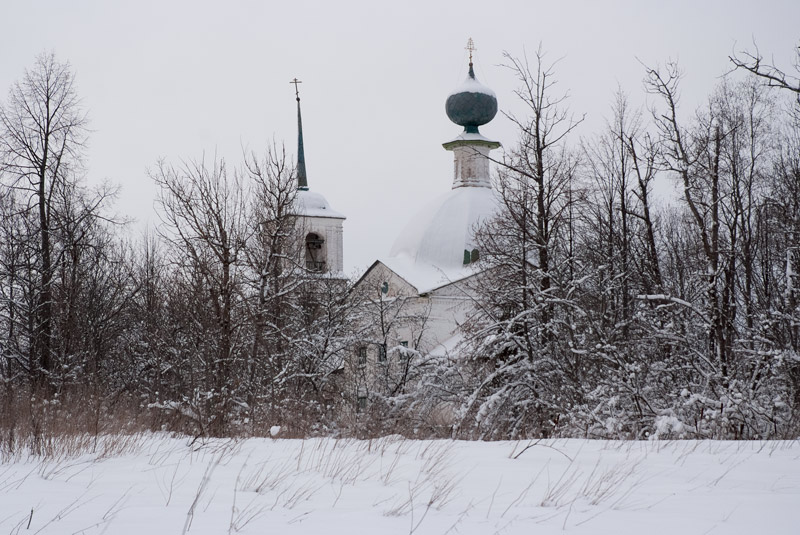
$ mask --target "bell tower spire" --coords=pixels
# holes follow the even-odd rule
[[[305,266],[306,272],[321,274],[335,278],[343,278],[343,223],[345,216],[333,209],[323,195],[317,191],[309,191],[305,162],[299,88],[300,80],[295,78],[289,83],[294,84],[297,106],[298,136],[297,161],[297,189],[294,201],[289,214],[296,217],[296,230],[300,247],[294,260],[298,266]]]
[[[309,189],[308,186],[305,162],[304,151],[302,128],[302,123],[299,92],[299,84],[303,83],[295,77],[290,83],[295,85],[297,108],[298,134],[297,170],[298,189],[304,191]]]

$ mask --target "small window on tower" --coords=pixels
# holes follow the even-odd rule
[[[387,357],[387,352],[386,345],[384,344],[379,344],[378,347],[378,359],[377,357],[378,362],[385,362]]]
[[[470,254],[470,262],[473,263],[478,261],[479,259],[479,253],[478,249],[473,249]]]
[[[324,272],[326,263],[324,244],[326,240],[316,233],[309,233],[306,237],[305,241],[306,247],[305,258],[306,264],[306,268],[311,271],[320,272]]]
[[[358,362],[359,366],[365,366],[367,362],[367,348],[363,346],[358,348]]]
[[[464,250],[463,261],[463,265],[466,265],[470,263],[471,259],[471,255],[470,251],[466,250]]]

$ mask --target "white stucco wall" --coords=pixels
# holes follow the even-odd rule
[[[454,158],[454,167],[453,188],[470,186],[487,187],[491,187],[490,176],[490,161],[488,157],[491,148],[487,146],[477,145],[461,145],[453,148]]]
[[[357,284],[356,291],[365,291],[372,301],[379,299],[381,294],[385,300],[403,299],[403,315],[408,318],[417,318],[418,321],[399,321],[393,328],[392,338],[398,341],[407,340],[413,348],[424,354],[430,352],[439,345],[459,334],[459,328],[469,315],[472,305],[467,280],[447,285],[423,295],[419,294],[416,288],[382,263],[378,261]],[[388,290],[384,295],[379,292],[384,282],[388,283]]]

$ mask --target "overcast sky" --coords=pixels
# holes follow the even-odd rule
[[[793,48],[800,43],[800,1],[765,1],[466,1],[299,1],[139,1],[135,2],[87,1],[5,1],[0,11],[0,97],[41,52],[53,50],[59,60],[70,62],[77,78],[77,89],[90,116],[92,132],[87,158],[89,182],[107,179],[123,187],[117,211],[136,219],[133,232],[158,224],[153,205],[155,190],[145,171],[161,157],[173,162],[217,154],[233,165],[240,161],[242,145],[258,151],[273,139],[296,152],[296,119],[292,77],[301,79],[306,161],[310,188],[325,195],[335,209],[345,214],[345,268],[352,273],[388,252],[396,235],[425,201],[451,188],[453,156],[440,146],[461,131],[444,115],[444,98],[466,77],[468,36],[476,42],[475,62],[478,79],[495,90],[501,110],[520,110],[512,95],[516,84],[513,74],[501,67],[504,50],[513,55],[535,51],[541,41],[551,60],[561,59],[556,68],[559,90],[570,93],[569,106],[576,115],[588,114],[580,135],[598,131],[608,114],[617,86],[630,93],[633,103],[644,103],[642,62],[651,65],[677,58],[685,73],[682,104],[687,113],[701,103],[728,67],[728,54],[757,44],[763,53],[790,69]],[[510,123],[500,115],[481,132],[511,148],[517,138]]]

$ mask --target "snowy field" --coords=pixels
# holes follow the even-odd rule
[[[132,438],[109,437],[98,443],[94,454],[62,454],[53,458],[18,456],[0,463],[0,534],[229,534],[405,534],[564,534],[800,534],[800,442],[680,441],[626,442],[571,440],[528,442],[493,442],[414,441],[393,437],[369,441],[322,439],[300,440],[262,439],[197,441],[150,435]]]

